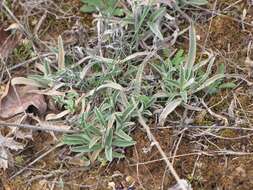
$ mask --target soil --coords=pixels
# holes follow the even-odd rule
[[[31,166],[19,175],[12,179],[9,178],[26,166],[43,153],[56,145],[50,133],[36,132],[33,136],[34,140],[29,142],[25,150],[14,155],[15,165],[4,171],[0,170],[0,189],[11,190],[22,190],[26,189],[33,190],[50,190],[49,185],[55,182],[54,190],[71,190],[94,189],[101,190],[112,189],[107,185],[114,182],[117,190],[126,189],[166,190],[176,183],[170,172],[166,170],[166,166],[156,148],[150,142],[146,134],[141,127],[137,127],[133,134],[137,143],[134,147],[126,149],[126,159],[119,161],[115,160],[109,166],[93,165],[89,167],[82,166],[83,162],[70,163],[69,159],[73,156],[67,147],[57,148]],[[210,135],[203,129],[187,129],[182,132],[177,129],[160,129],[154,124],[150,124],[153,133],[173,164],[176,171],[182,179],[186,179],[191,183],[193,190],[253,190],[253,135],[248,131],[225,129],[218,131],[219,138]],[[241,1],[231,0],[229,1],[217,1],[216,9],[226,16],[216,16],[211,19],[203,18],[204,22],[200,18],[196,24],[198,34],[200,38],[197,44],[211,49],[217,53],[217,63],[225,63],[227,71],[248,75],[248,67],[245,62],[249,40],[253,40],[253,8],[249,6],[249,1]],[[248,86],[243,82],[234,91],[225,90],[215,96],[209,98],[209,104],[216,113],[227,117],[226,113],[235,97],[239,107],[236,114],[248,121],[240,126],[252,128],[253,116],[253,108],[251,103],[253,99],[252,87]],[[56,38],[59,34],[73,26],[69,21],[64,20],[58,21],[53,16],[43,24],[48,26],[44,37]],[[198,125],[204,125],[217,119],[207,113],[196,113],[194,116]],[[77,13],[82,18],[81,22],[91,27],[91,16]],[[248,25],[242,26],[241,17],[244,8],[248,11],[244,20]],[[76,11],[80,6],[80,2],[76,0],[71,5],[77,7]],[[226,11],[221,11],[233,3],[237,4]],[[208,7],[211,10],[215,2],[211,2]],[[60,25],[60,29],[55,27],[54,23]],[[171,159],[173,154],[177,155],[176,159]]]

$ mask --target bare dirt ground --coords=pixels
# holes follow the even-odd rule
[[[159,128],[150,121],[150,125],[153,133],[170,159],[181,178],[189,180],[194,190],[253,190],[253,140],[252,136],[253,106],[253,88],[242,81],[234,90],[225,90],[209,99],[208,106],[215,113],[231,119],[229,111],[233,108],[232,112],[236,115],[236,122],[244,122],[241,126],[251,130],[228,129],[216,130],[214,134],[209,128],[203,128],[213,121],[222,122],[216,117],[211,115],[207,112],[194,113],[193,117],[197,119],[195,124],[204,127],[179,128]],[[133,183],[135,184],[132,189],[145,189],[150,190],[167,189],[176,183],[167,169],[157,150],[150,143],[145,132],[137,127],[133,134],[137,143],[134,147],[127,149],[126,160],[116,160],[107,166],[94,166],[84,167],[80,160],[71,160],[71,154],[67,147],[56,148],[42,158],[38,159],[44,153],[56,146],[55,142],[49,134],[42,132],[34,132],[33,141],[29,141],[24,150],[14,153],[14,164],[5,171],[1,170],[0,189],[13,190],[21,190],[25,189],[36,190],[40,189],[47,190],[51,189],[60,190],[96,189],[100,190],[111,189],[108,185],[111,181],[116,183],[117,190],[126,189]],[[245,0],[239,0],[220,1],[210,1],[209,5],[203,8],[195,7],[184,11],[191,13],[196,23],[197,34],[199,38],[198,43],[200,49],[204,47],[212,49],[218,55],[217,64],[225,64],[227,72],[243,75],[252,82],[251,75],[252,66],[245,62],[248,55],[253,60],[253,51],[251,55],[248,46],[253,39],[253,3]],[[46,40],[50,39],[50,43],[57,40],[57,36],[72,27],[76,18],[62,18],[56,19],[52,13],[41,24],[40,37]],[[72,7],[71,13],[81,18],[81,22],[89,29],[92,20],[91,16],[79,13],[80,4],[78,0],[74,1],[55,1],[56,5],[67,8]],[[29,72],[29,68],[20,67],[11,71],[13,75]],[[1,25],[8,26],[12,21],[8,18],[3,18]],[[178,45],[184,45],[187,40],[187,35],[179,39]],[[32,18],[39,18],[43,13],[33,16],[29,16],[29,22],[33,22]],[[20,18],[24,10],[18,12],[20,8],[16,7],[16,15]],[[20,60],[14,60],[14,66]],[[170,117],[178,118],[176,114]],[[31,165],[35,159],[39,160]],[[2,83],[1,88],[6,85]],[[243,16],[245,10],[247,14]]]

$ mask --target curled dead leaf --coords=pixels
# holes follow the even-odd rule
[[[37,94],[31,92],[32,90],[36,90],[38,88],[31,86],[24,86],[18,85],[12,86],[10,82],[9,82],[6,87],[4,94],[1,96],[0,101],[0,118],[5,119],[10,118],[16,115],[25,111],[29,108],[35,108],[38,115],[39,114],[43,114],[46,112],[47,106],[43,95]]]

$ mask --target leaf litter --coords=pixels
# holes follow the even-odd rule
[[[24,145],[16,141],[11,137],[5,137],[0,134],[0,168],[3,168],[5,171],[8,167],[10,159],[11,160],[12,160],[12,156],[9,151],[8,149],[15,150],[19,150],[24,148]]]
[[[13,29],[11,28],[4,29],[4,27],[0,27],[0,57],[4,59],[8,57],[8,56],[12,51],[18,44],[20,41],[22,37],[22,35],[18,33],[12,34],[9,30]]]
[[[5,119],[10,118],[16,115],[26,111],[30,108],[34,107],[36,110],[37,114],[41,115],[45,113],[47,109],[47,105],[45,101],[44,96],[39,94],[31,93],[32,90],[37,90],[37,88],[32,86],[13,85],[9,82],[6,87],[5,91],[1,97],[0,100],[0,118]]]
[[[37,90],[37,87],[26,85],[13,85],[10,80],[5,88],[4,92],[0,98],[0,119],[5,121],[10,120],[15,120],[14,123],[19,123],[24,121],[23,118],[21,122],[16,116],[21,115],[19,114],[25,112],[32,107],[36,108],[36,112],[33,114],[40,114],[40,115],[45,113],[47,109],[47,105],[45,101],[44,96],[39,94],[34,93],[30,92],[33,90]],[[14,150],[16,151],[24,148],[23,144],[16,141],[14,138],[21,139],[28,139],[26,138],[32,139],[32,130],[25,131],[15,128],[10,131],[6,136],[3,136],[1,130],[0,137],[0,168],[7,169],[13,159],[10,150]]]

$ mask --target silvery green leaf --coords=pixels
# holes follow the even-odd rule
[[[187,91],[184,91],[180,92],[181,97],[183,101],[183,102],[187,102],[188,96]]]
[[[151,117],[153,115],[151,111],[147,110],[145,110],[141,113],[145,116],[150,116]]]
[[[143,62],[140,66],[139,64],[138,70],[136,75],[136,79],[135,79],[137,84],[135,86],[137,93],[140,93],[141,88],[141,84],[143,72],[144,68],[146,64],[146,62]]]
[[[119,127],[117,128],[119,129],[126,130],[130,128],[132,126],[136,124],[133,122],[125,122]]]
[[[147,23],[150,29],[155,35],[157,37],[161,40],[163,40],[163,36],[160,30],[159,25],[159,24],[155,22],[153,23],[149,22]]]
[[[119,138],[115,138],[117,139],[113,140],[112,145],[116,146],[117,147],[124,147],[122,148],[127,147],[128,147],[133,145],[137,143],[134,141],[127,141]]]
[[[85,78],[86,74],[87,74],[89,69],[94,65],[97,63],[95,62],[91,62],[89,63],[85,66],[80,74],[80,78],[83,79]]]
[[[166,72],[162,66],[158,64],[152,64],[152,67],[158,72],[159,72],[160,75],[164,75],[165,71]]]
[[[209,62],[209,63],[207,67],[207,69],[205,73],[201,78],[199,82],[201,83],[205,81],[211,73],[212,72],[212,68],[215,60],[215,57],[212,57]]]
[[[184,84],[182,89],[185,89],[189,87],[194,84],[195,80],[195,78],[192,78],[189,80]]]
[[[179,79],[179,83],[180,89],[183,89],[183,87],[185,83],[185,71],[183,67],[181,65],[180,68],[180,75],[179,73],[180,78]]]
[[[44,72],[45,77],[46,76],[52,73],[50,66],[50,63],[47,61],[45,61],[43,65],[44,69],[43,68]]]
[[[180,83],[178,81],[174,80],[166,79],[164,82],[166,86],[171,87],[181,88],[180,87]]]
[[[159,123],[162,127],[163,126],[165,122],[168,115],[173,111],[182,103],[182,99],[180,98],[173,100],[166,105],[161,114],[159,118]]]
[[[206,52],[203,54],[207,54],[208,58],[207,58],[204,60],[194,65],[194,66],[193,70],[196,71],[207,64],[208,62],[209,64],[210,60],[214,58],[215,60],[215,57],[213,53],[211,52],[212,53]]]
[[[208,79],[201,85],[195,90],[194,89],[194,93],[199,92],[197,91],[203,90],[203,89],[208,87],[210,85],[216,81],[220,79],[223,79],[225,76],[222,74],[218,74]]]
[[[109,114],[109,118],[107,126],[108,129],[113,128],[113,125],[116,120],[116,116],[115,115],[117,114],[114,113],[110,115]]]
[[[187,79],[191,72],[192,73],[194,62],[195,64],[196,54],[196,33],[195,28],[193,24],[193,23],[190,24],[189,33],[189,48],[188,57],[186,63],[185,68],[187,71],[188,72],[187,77]]]
[[[107,88],[111,88],[116,90],[123,91],[124,89],[122,86],[116,83],[112,82],[108,82],[108,83],[102,85],[90,91],[86,94],[86,97],[94,95],[94,93],[102,89]]]
[[[155,22],[160,18],[166,13],[166,7],[160,7],[160,8],[156,10],[156,11],[151,14],[150,18],[150,22],[153,23]]]
[[[90,125],[88,126],[87,127],[86,125],[85,130],[88,131],[93,134],[96,135],[100,136],[101,134],[100,128],[99,130],[97,127]]]
[[[72,134],[74,135],[65,135],[63,139],[63,143],[67,145],[79,145],[88,143],[88,141],[81,136],[80,135],[76,135]]]
[[[89,144],[89,148],[92,148],[96,143],[97,145],[97,142],[102,138],[99,136],[94,136],[91,140]]]
[[[71,149],[73,152],[86,153],[92,152],[98,150],[102,148],[102,145],[101,144],[97,144],[95,145],[91,148],[90,149],[88,145],[80,146],[72,147]]]
[[[105,117],[103,115],[100,110],[101,109],[95,108],[94,111],[98,120],[99,123],[105,127],[106,125]]]
[[[168,94],[164,92],[156,92],[158,93],[154,94],[154,97],[157,98],[164,98],[168,97]]]
[[[121,138],[127,141],[132,141],[132,137],[131,137],[122,130],[121,129],[116,132],[114,133],[117,135]]]
[[[112,157],[115,158],[122,159],[120,158],[125,158],[125,155],[121,153],[113,151],[112,152]]]
[[[130,104],[131,105],[127,105],[129,106],[123,111],[122,116],[122,121],[124,122],[128,120],[135,109],[135,106],[134,106]]]
[[[89,141],[91,140],[89,136],[86,134],[83,133],[79,135],[84,139],[84,140]]]
[[[112,147],[110,146],[106,146],[105,149],[105,156],[108,161],[112,161],[113,158],[112,153]]]
[[[113,128],[107,128],[105,135],[105,145],[109,147],[112,145],[113,133]]]

